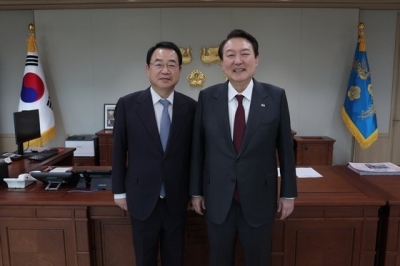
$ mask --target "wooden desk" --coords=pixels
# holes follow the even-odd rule
[[[368,193],[366,189],[374,191],[387,201],[387,205],[381,209],[380,216],[380,232],[377,245],[377,265],[382,266],[400,266],[400,176],[389,176],[385,175],[375,176],[361,176],[347,169],[348,168],[344,166],[336,169],[339,174],[346,173],[348,179],[361,184],[360,188],[362,188]]]
[[[0,239],[1,243],[0,256],[0,265],[25,265],[29,263],[38,265],[41,260],[50,265],[86,266],[93,265],[111,266],[118,265],[135,265],[131,238],[130,223],[128,214],[114,205],[112,193],[108,191],[101,191],[93,193],[77,193],[67,192],[71,188],[63,187],[58,191],[45,191],[41,183],[19,190],[7,189],[4,185],[0,190]],[[378,211],[385,203],[370,185],[360,188],[360,184],[352,179],[345,177],[350,173],[338,171],[333,166],[319,166],[314,168],[325,177],[319,178],[298,180],[299,196],[296,200],[294,213],[284,221],[276,220],[273,236],[273,266],[318,266],[335,265],[370,266],[374,265],[375,251],[378,223]],[[207,266],[208,246],[204,217],[189,211],[186,237],[185,266]],[[239,248],[235,266],[244,265]]]
[[[14,161],[10,164],[8,166],[9,177],[18,177],[19,174],[23,173],[27,173],[34,170],[38,170],[45,166],[52,165],[64,166],[68,166],[73,165],[73,153],[75,150],[75,148],[59,148],[60,152],[44,161],[38,162],[40,161],[31,161],[25,158],[20,160]]]
[[[378,211],[386,202],[379,198],[372,188],[366,188],[362,190],[346,178],[347,172],[339,173],[335,171],[336,166],[317,166],[313,168],[321,174],[323,178],[314,178],[298,179],[298,187],[299,195],[295,202],[295,209],[292,215],[285,221],[276,221],[275,226],[273,246],[274,265],[299,266],[320,265],[318,266],[337,265],[370,266],[374,265],[376,234],[378,226]]]

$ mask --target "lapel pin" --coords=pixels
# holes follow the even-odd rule
[[[261,107],[265,107],[265,104],[261,104]]]

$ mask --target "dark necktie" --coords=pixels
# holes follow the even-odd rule
[[[244,95],[237,95],[235,96],[238,102],[238,106],[235,115],[234,126],[233,139],[233,143],[237,153],[239,153],[242,143],[245,131],[246,126],[245,119],[245,115],[244,108],[242,103]]]
[[[238,102],[238,106],[235,115],[234,126],[233,139],[233,143],[237,153],[239,153],[242,143],[245,132],[246,125],[244,108],[242,103],[244,96],[242,95],[237,95],[235,96]],[[238,202],[240,202],[240,198],[237,186],[237,182],[236,184],[235,189],[233,197]]]
[[[160,137],[161,141],[164,151],[166,150],[170,129],[170,123],[171,125],[168,109],[168,107],[170,103],[168,100],[162,99],[161,98],[160,102],[163,106],[163,109],[160,124]],[[166,195],[164,184],[163,182],[162,184],[160,193],[160,197],[164,198]]]

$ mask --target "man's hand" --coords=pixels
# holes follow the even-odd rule
[[[114,199],[115,204],[124,210],[127,211],[127,202],[126,198],[122,198],[120,199]]]
[[[278,201],[278,206],[277,212],[281,212],[281,216],[280,219],[282,220],[289,216],[293,211],[294,209],[294,199],[280,198]]]
[[[201,215],[204,215],[205,205],[204,197],[202,196],[191,197],[191,207],[190,209],[195,211],[197,213]]]

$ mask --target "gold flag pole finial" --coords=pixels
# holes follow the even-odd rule
[[[28,26],[28,30],[30,31],[30,34],[34,34],[35,32],[35,25],[32,23],[31,22]]]
[[[28,26],[28,29],[30,33],[30,35],[28,39],[28,52],[36,52],[35,37],[35,25],[32,23],[31,22]]]
[[[364,32],[365,24],[362,22],[360,22],[358,26],[359,33],[359,37],[358,42],[360,43],[359,47],[359,51],[365,52],[366,50],[366,46],[364,36]]]

